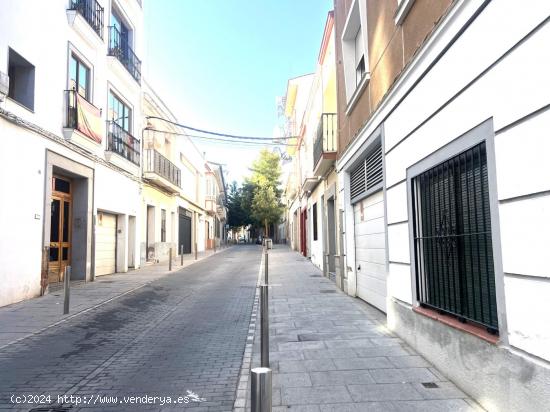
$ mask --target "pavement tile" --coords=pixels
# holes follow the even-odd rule
[[[315,341],[305,341],[303,342],[295,342],[279,343],[278,345],[279,351],[295,350],[318,349],[322,349],[327,348],[323,342]]]
[[[307,387],[312,386],[312,382],[308,373],[278,373],[273,376],[272,381],[272,385],[275,389],[275,387]]]
[[[332,386],[301,388],[282,388],[281,393],[283,405],[308,404],[318,404],[346,402],[351,402],[352,399],[345,386],[330,385]]]
[[[433,366],[428,362],[421,356],[408,356],[400,356],[396,357],[390,356],[388,358],[392,364],[399,368],[405,368],[424,367],[428,368]]]
[[[407,400],[421,400],[422,397],[411,384],[406,383],[392,384],[379,384],[357,385],[348,385],[347,387],[352,397],[355,402],[378,401]]]
[[[376,383],[394,383],[417,382],[432,382],[438,379],[426,368],[402,368],[398,369],[379,369],[371,370],[370,373]]]
[[[374,345],[370,339],[361,338],[363,339],[338,340],[325,341],[326,346],[329,348],[364,348],[373,347]]]
[[[396,411],[403,412],[474,412],[477,410],[461,399],[453,399],[449,400],[433,400],[411,401],[394,401],[393,405]]]
[[[439,388],[428,388],[424,387],[421,383],[417,383],[413,384],[416,390],[421,394],[424,399],[443,399],[462,398],[466,398],[467,396],[451,382],[445,381],[441,382],[436,382]]]
[[[346,370],[344,371],[334,371],[316,372],[312,372],[309,374],[312,384],[316,386],[343,385],[354,384],[371,384],[375,383],[369,371],[363,370]]]
[[[333,360],[331,359],[316,359],[314,360],[307,360],[285,361],[279,361],[278,364],[280,373],[301,372],[326,371],[331,370],[336,370],[337,368]]]
[[[320,406],[320,412],[392,412],[396,411],[395,406],[390,402],[361,402],[359,403],[349,403],[329,404]]]
[[[387,358],[383,357],[371,357],[369,358],[358,358],[336,359],[333,360],[336,368],[340,370],[344,370],[365,369],[365,370],[383,368],[394,368]]]
[[[322,359],[351,358],[356,357],[356,353],[351,349],[347,348],[341,349],[326,349],[310,350],[306,350],[302,351],[303,355],[305,359]]]
[[[376,346],[378,347],[360,348],[352,348],[358,357],[374,357],[385,356],[390,357],[405,356],[409,356],[409,352],[400,346],[388,346],[390,347]]]

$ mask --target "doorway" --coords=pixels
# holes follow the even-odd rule
[[[327,231],[328,239],[328,266],[329,278],[335,282],[335,277],[336,267],[335,263],[336,247],[336,230],[335,207],[335,200],[333,196],[327,200],[327,225],[328,233]]]
[[[63,281],[63,275],[66,266],[70,265],[71,259],[71,239],[72,217],[72,181],[68,178],[57,176],[52,176],[52,183],[51,210],[50,233],[49,269],[48,274],[48,283],[54,283]]]

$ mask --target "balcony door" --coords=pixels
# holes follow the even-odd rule
[[[50,227],[49,277],[48,282],[53,283],[63,281],[63,274],[66,266],[70,265],[71,257],[71,238],[72,216],[72,184],[71,180],[64,177],[53,176],[52,181],[51,214]]]

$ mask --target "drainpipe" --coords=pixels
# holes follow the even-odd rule
[[[91,275],[90,279],[92,282],[95,281],[95,241],[96,219],[96,215],[94,214],[95,208],[95,168],[92,173],[92,222],[91,245]]]

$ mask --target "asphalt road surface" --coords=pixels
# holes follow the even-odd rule
[[[227,411],[232,409],[253,303],[262,249],[258,246],[238,245],[158,280],[136,291],[0,350],[0,408],[28,410],[93,410],[180,410],[184,407],[190,410]],[[20,402],[31,394],[33,403],[14,405],[15,396]],[[52,401],[50,405],[35,402],[48,400]]]

